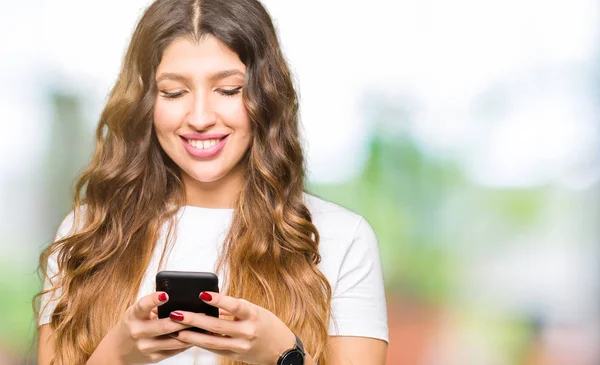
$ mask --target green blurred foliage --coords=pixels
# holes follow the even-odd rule
[[[387,288],[418,297],[428,301],[438,302],[442,300],[449,289],[452,272],[451,261],[447,257],[447,244],[450,239],[448,227],[444,226],[443,211],[444,194],[463,181],[459,170],[451,164],[432,160],[425,155],[412,140],[403,135],[393,139],[386,139],[381,132],[376,131],[371,138],[370,147],[370,156],[362,173],[345,183],[337,185],[308,184],[308,190],[319,196],[337,203],[364,216],[376,232],[379,241]]]
[[[38,239],[34,246],[42,249],[51,242],[60,222],[72,208],[71,202],[74,191],[74,180],[91,156],[93,139],[84,121],[82,110],[82,101],[78,96],[63,93],[57,90],[48,90],[49,102],[53,108],[51,131],[48,153],[44,155],[45,162],[41,171],[36,171],[36,175],[28,178],[40,181],[40,187],[44,190],[43,200],[39,202],[39,208],[45,223],[28,232]],[[8,257],[0,258],[0,292],[4,298],[10,298],[0,302],[0,349],[7,349],[15,355],[29,353],[34,343],[33,335],[36,325],[33,314],[32,300],[34,295],[41,290],[42,285],[35,267],[23,267],[21,260],[13,261]],[[37,257],[26,262],[37,262]],[[19,247],[16,243],[12,247]]]
[[[503,238],[513,237],[535,227],[543,212],[548,193],[544,188],[524,190],[501,190],[477,186],[468,179],[458,163],[448,158],[443,160],[429,155],[407,134],[398,134],[392,138],[381,130],[376,129],[370,141],[370,156],[363,171],[346,183],[335,185],[308,183],[308,191],[339,204],[363,215],[373,227],[379,240],[387,288],[391,291],[398,291],[433,304],[442,304],[448,300],[455,285],[456,266],[462,264],[461,253],[464,249],[497,245]],[[489,242],[482,241],[481,237],[490,238]]]
[[[3,299],[0,303],[0,340],[1,348],[10,350],[14,355],[18,355],[28,353],[32,343],[31,339],[36,325],[33,323],[32,298],[39,288],[39,282],[36,276],[30,273],[23,273],[23,268],[16,267],[12,264],[8,263],[3,263],[0,267],[0,289]]]

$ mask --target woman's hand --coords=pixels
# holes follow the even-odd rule
[[[171,312],[170,318],[179,323],[204,329],[214,334],[204,334],[186,330],[180,331],[176,338],[183,342],[203,348],[222,356],[251,364],[270,365],[275,365],[280,355],[285,351],[292,348],[295,343],[295,335],[275,314],[263,308],[244,300],[212,292],[204,292],[200,294],[200,298],[210,305],[220,308],[220,314],[234,316],[233,320],[212,317],[204,314],[182,311]]]
[[[87,364],[105,364],[107,352],[116,357],[115,361],[119,364],[139,364],[154,363],[182,352],[192,346],[167,335],[169,334],[190,327],[184,324],[174,322],[168,318],[158,319],[154,309],[168,301],[168,295],[163,292],[156,292],[142,298],[135,304],[128,308],[122,318],[107,335],[89,360]]]

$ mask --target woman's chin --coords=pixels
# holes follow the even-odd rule
[[[217,175],[196,175],[190,177],[195,181],[193,182],[199,183],[206,184],[215,182],[221,179],[221,176]]]
[[[220,180],[225,174],[220,171],[190,171],[187,173],[190,179],[197,183],[211,183]]]
[[[203,166],[192,166],[195,168],[189,168],[182,170],[185,172],[186,178],[193,181],[189,181],[193,183],[210,184],[219,181],[226,177],[230,178],[234,176],[239,176],[243,175],[243,170],[240,165],[231,167],[220,164],[211,164],[210,166],[207,164]]]

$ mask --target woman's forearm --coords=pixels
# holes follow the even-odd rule
[[[103,339],[92,354],[86,363],[86,365],[101,365],[108,364],[123,365],[127,365],[123,360],[117,357],[117,344],[113,343],[110,331]]]
[[[316,365],[316,363],[313,359],[309,354],[306,354],[305,358],[304,365]]]

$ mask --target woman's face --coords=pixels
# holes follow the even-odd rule
[[[242,88],[246,67],[240,60],[238,55],[212,36],[206,36],[197,45],[184,38],[175,39],[164,51],[161,62],[157,69],[156,80],[158,93],[154,109],[154,124],[159,143],[166,153],[182,170],[184,182],[191,180],[193,184],[214,182],[228,176],[241,175],[243,170],[238,164],[250,145],[251,137],[251,126],[242,98]]]

